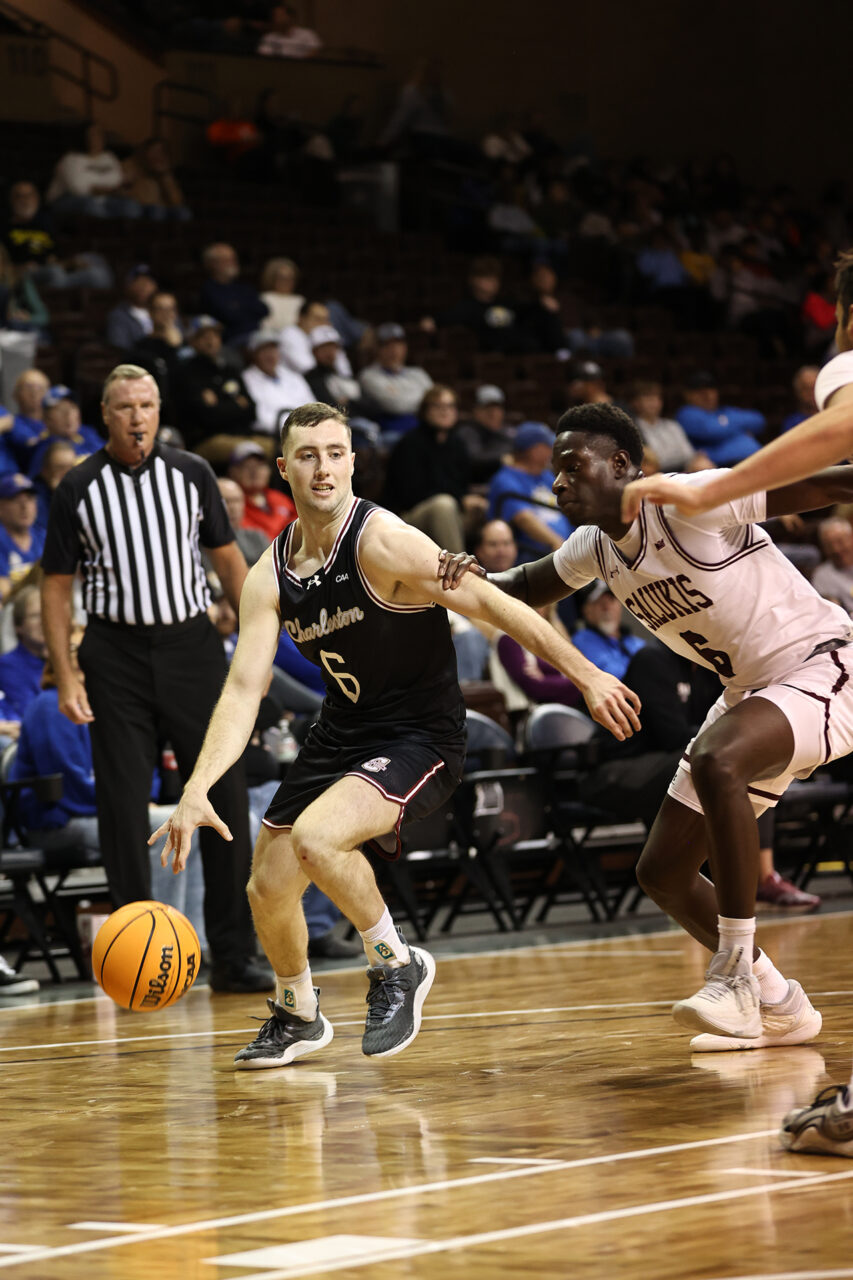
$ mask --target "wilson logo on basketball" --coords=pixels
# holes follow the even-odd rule
[[[159,971],[157,975],[149,979],[148,990],[141,1002],[142,1007],[155,1006],[159,1005],[168,984],[173,968],[173,958],[174,946],[165,944],[161,949]]]
[[[186,957],[186,973],[183,986],[181,992],[182,995],[191,987],[196,977],[197,961],[197,956],[191,951]]]

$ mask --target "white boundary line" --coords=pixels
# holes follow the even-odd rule
[[[260,1277],[257,1271],[231,1280],[284,1280],[342,1270],[354,1270],[376,1263],[386,1264],[391,1261],[474,1248],[552,1232],[605,1223],[658,1213],[745,1198],[756,1195],[793,1189],[803,1190],[804,1184],[798,1179],[789,1182],[770,1184],[644,1204],[517,1227],[429,1242],[419,1242],[391,1251],[384,1251],[372,1257],[361,1257],[265,1272]],[[825,1175],[805,1185],[811,1187],[853,1178],[853,1169],[842,1173]],[[830,1273],[810,1273],[825,1278]],[[835,1275],[853,1275],[849,1270]],[[781,1280],[777,1275],[767,1280]]]
[[[758,1273],[747,1276],[721,1278],[717,1280],[849,1280],[853,1275],[853,1267],[843,1269],[801,1271],[781,1273],[775,1272]],[[258,1277],[258,1280],[268,1280],[268,1276]]]
[[[551,1165],[519,1168],[348,1196],[192,1222],[133,1235],[124,1234],[29,1252],[25,1257],[0,1258],[0,1270],[24,1262],[31,1263],[182,1236],[315,1213],[334,1212],[360,1205],[374,1205],[394,1200],[415,1198],[434,1192],[456,1191],[468,1187],[515,1180],[594,1166],[611,1164],[763,1139],[775,1135],[777,1128],[727,1136],[566,1161]],[[744,1191],[720,1193],[720,1198],[750,1195],[769,1188],[749,1188]],[[698,1197],[682,1203],[702,1203],[719,1197]],[[815,1185],[798,1179],[792,1184],[798,1187]],[[776,1183],[771,1189],[778,1190],[788,1185]],[[448,1247],[448,1242],[438,1242],[439,1250]],[[852,1171],[835,1177],[853,1177]],[[261,1280],[274,1280],[266,1274]],[[528,1228],[518,1228],[520,1234]],[[592,1215],[591,1222],[600,1215]]]

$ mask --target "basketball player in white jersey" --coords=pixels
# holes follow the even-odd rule
[[[684,519],[671,509],[642,505],[635,521],[621,519],[622,492],[640,473],[643,443],[631,419],[611,404],[572,408],[560,420],[553,458],[557,502],[577,529],[558,551],[489,579],[535,607],[562,598],[598,577],[659,640],[678,653],[717,671],[725,687],[681,762],[639,862],[636,875],[646,892],[713,953],[703,989],[673,1007],[676,1021],[696,1032],[690,1048],[702,1052],[798,1044],[817,1036],[822,1021],[798,983],[787,981],[755,945],[754,901],[758,876],[757,815],[776,803],[793,777],[807,777],[817,765],[853,750],[853,656],[851,623],[842,609],[819,596],[754,522],[853,498],[853,467],[779,491],[734,503],[708,517]],[[445,558],[445,581],[452,587],[464,557]],[[698,873],[706,857],[713,872],[713,884]],[[684,483],[702,482],[699,474],[681,478]]]
[[[778,490],[809,475],[817,469],[853,456],[853,250],[838,258],[836,280],[837,347],[839,353],[821,369],[814,392],[819,413],[732,469],[710,474],[706,485],[685,485],[682,480],[658,475],[636,481],[626,488],[623,501],[623,518],[632,520],[644,502],[673,504],[684,516],[696,516],[760,490]],[[853,1157],[853,1073],[848,1084],[824,1089],[810,1106],[791,1111],[782,1123],[781,1140],[787,1148],[797,1151]],[[775,496],[768,493],[768,504]]]

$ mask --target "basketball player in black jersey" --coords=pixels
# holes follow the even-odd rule
[[[241,602],[239,642],[198,761],[175,812],[151,839],[167,835],[161,861],[182,870],[196,826],[209,825],[231,838],[207,797],[208,790],[242,752],[251,733],[283,624],[301,652],[322,668],[327,692],[321,713],[267,812],[255,850],[249,896],[258,935],[276,975],[276,997],[256,1039],[236,1055],[237,1068],[279,1067],[330,1042],[333,1031],[320,1009],[307,960],[307,932],[299,900],[312,880],[360,931],[369,965],[368,1011],[362,1049],[368,1056],[389,1056],[403,1050],[418,1034],[423,1003],[436,969],[430,953],[408,945],[395,927],[360,845],[390,834],[390,853],[398,853],[401,822],[423,816],[445,801],[460,781],[465,751],[465,717],[445,608],[449,599],[437,574],[437,547],[424,534],[352,493],[353,451],[346,416],[325,404],[307,404],[294,411],[283,425],[279,470],[290,486],[299,516],[249,572]],[[452,605],[457,612],[491,624],[554,665],[579,686],[594,717],[622,740],[639,727],[639,700],[615,678],[597,669],[528,607],[471,574],[453,594]]]

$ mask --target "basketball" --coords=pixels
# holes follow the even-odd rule
[[[189,990],[197,975],[201,959],[198,936],[189,920],[174,907],[155,901],[140,901],[128,904],[112,913],[97,932],[92,949],[92,966],[95,979],[110,998],[124,1008],[135,1011],[154,1011],[172,1005]]]

